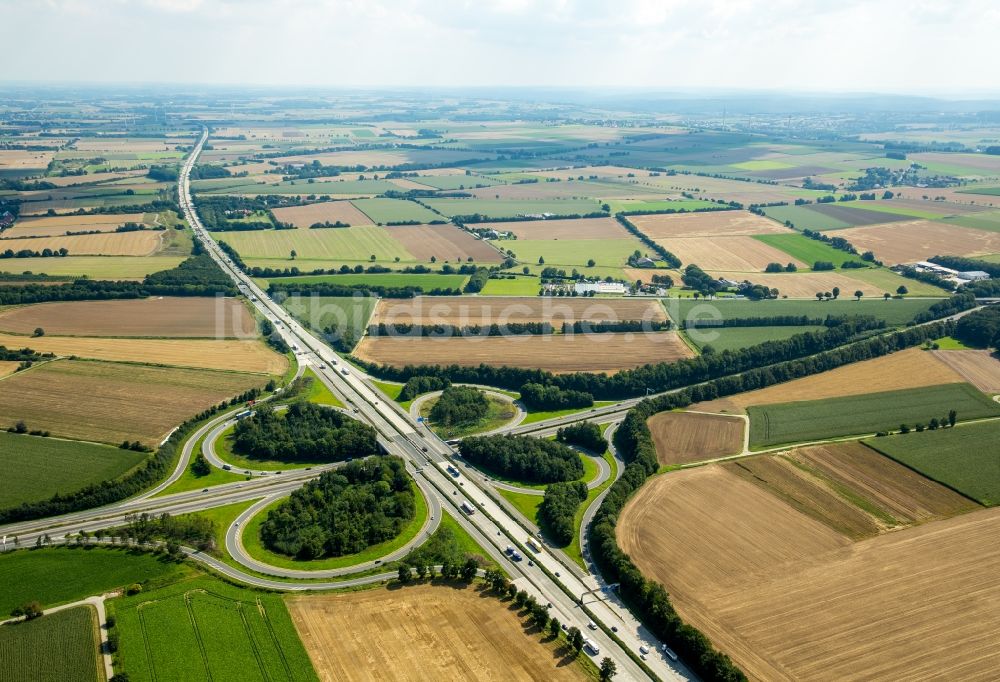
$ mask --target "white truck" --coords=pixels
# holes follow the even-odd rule
[[[600,648],[594,641],[589,638],[584,638],[584,648],[590,651],[594,657],[600,655]]]
[[[466,501],[461,504],[462,511],[471,516],[475,513],[475,509]]]
[[[530,549],[539,554],[542,550],[540,545],[533,537],[527,537],[526,543]]]

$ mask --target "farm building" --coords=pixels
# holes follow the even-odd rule
[[[574,285],[574,289],[577,294],[583,294],[591,292],[598,294],[615,294],[622,295],[626,292],[626,288],[625,284],[618,282],[579,282]]]
[[[959,279],[967,281],[978,281],[991,279],[989,273],[982,271],[965,271],[963,272],[958,272],[955,276]]]

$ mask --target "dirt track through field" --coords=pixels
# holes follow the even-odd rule
[[[644,486],[623,511],[618,526],[619,542],[646,575],[663,582],[683,618],[704,632],[754,680],[941,679],[989,680],[1000,665],[1000,641],[995,638],[1000,618],[1000,509],[980,510],[853,542],[756,485],[717,464],[663,475]],[[955,511],[954,498],[969,504],[949,491],[920,491],[928,483],[900,479],[897,472],[880,470],[881,463],[857,464],[838,459],[837,466],[852,486],[895,484],[889,491],[869,490],[882,504],[926,515],[929,509]],[[802,461],[815,463],[822,454],[811,453]]]
[[[741,418],[686,412],[664,412],[653,416],[647,421],[654,440],[658,460],[661,465],[683,464],[737,454],[742,450],[745,421]]]
[[[695,409],[708,412],[742,412],[747,406],[823,399],[963,382],[965,378],[937,359],[934,355],[916,348],[912,348],[886,356],[844,366],[830,371],[757,390],[698,404]]]
[[[8,309],[0,313],[0,331],[18,334],[32,334],[36,328],[42,328],[46,334],[80,336],[245,338],[257,338],[256,324],[244,305],[238,299],[199,297],[155,297],[143,299],[133,299],[45,303]]]
[[[398,366],[412,364],[477,366],[483,364],[541,369],[558,373],[581,372],[612,373],[621,369],[634,368],[648,363],[669,362],[692,356],[692,352],[674,332],[657,332],[648,334],[623,334],[613,333],[532,336],[528,337],[467,337],[446,339],[398,337],[365,337],[355,351],[355,355],[367,361]]]
[[[420,585],[391,590],[377,589],[353,593],[294,597],[287,600],[291,617],[321,680],[369,680],[437,682],[441,680],[585,680],[580,667],[551,647],[540,643],[538,634],[526,634],[516,614],[492,596],[480,595],[474,588],[456,589],[450,587]]]

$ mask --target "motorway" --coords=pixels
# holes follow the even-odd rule
[[[190,197],[189,174],[207,138],[207,129],[182,169],[179,185],[179,198],[189,224],[206,249],[255,307],[273,323],[285,342],[297,352],[300,364],[310,366],[319,379],[355,413],[355,417],[375,427],[384,450],[407,461],[411,474],[428,496],[430,505],[454,516],[479,544],[499,562],[518,586],[536,595],[544,603],[552,603],[551,611],[563,623],[578,627],[601,648],[595,659],[609,657],[616,662],[621,679],[647,679],[651,677],[623,648],[628,647],[634,657],[642,644],[653,651],[645,664],[661,679],[692,679],[691,673],[678,664],[670,665],[658,652],[659,644],[627,611],[608,597],[609,591],[591,576],[582,579],[575,564],[562,553],[548,548],[538,553],[526,551],[527,531],[496,498],[467,477],[450,475],[446,470],[455,454],[449,446],[420,427],[409,414],[377,390],[362,373],[340,361],[334,351],[302,327],[247,276],[235,266],[200,223]],[[513,562],[506,560],[504,550],[509,544],[520,548],[531,561]],[[262,477],[275,487],[287,484],[274,482],[274,477]],[[616,637],[624,646],[610,636],[611,627],[618,631]],[[286,492],[267,487],[268,495]],[[463,505],[476,513],[462,512]]]

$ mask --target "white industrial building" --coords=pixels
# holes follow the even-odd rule
[[[592,291],[598,294],[613,294],[622,295],[626,293],[626,285],[620,282],[602,282],[578,282],[573,286],[577,294],[584,294]]]

